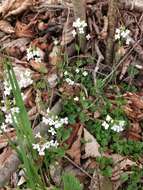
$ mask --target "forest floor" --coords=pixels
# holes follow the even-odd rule
[[[116,7],[116,15],[117,19],[113,39],[114,50],[112,64],[106,58],[107,47],[109,36],[108,4],[107,0],[96,1],[88,0],[86,6],[86,20],[75,18],[73,4],[69,1],[8,0],[4,0],[0,7],[0,48],[0,118],[0,190],[18,189],[46,190],[143,190],[143,89],[143,12],[139,9],[142,5],[137,7],[123,6]],[[84,48],[80,43],[84,37]]]

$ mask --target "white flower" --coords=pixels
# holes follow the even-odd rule
[[[73,30],[72,33],[73,37],[75,37],[77,33],[76,34],[76,30]]]
[[[0,129],[3,129],[1,130],[0,131],[0,133],[9,131],[7,129],[7,125],[5,123],[1,123],[3,124],[0,126]]]
[[[75,97],[74,100],[75,101],[79,101],[79,97]]]
[[[50,112],[50,108],[47,108],[47,111],[46,111],[48,115]]]
[[[106,121],[109,122],[112,120],[111,116],[109,115],[106,116]]]
[[[73,81],[69,78],[67,78],[65,79],[68,84],[70,85],[74,85],[74,81]]]
[[[45,156],[45,152],[42,150],[40,150],[39,153],[40,156]]]
[[[120,38],[120,34],[115,34],[115,40],[119,40]]]
[[[10,109],[12,110],[11,111],[13,114],[21,112],[20,111],[18,107],[14,107]]]
[[[77,73],[81,72],[80,71],[77,67],[75,71],[77,72],[75,73]]]
[[[123,126],[122,126],[115,124],[110,128],[114,131],[117,132],[122,132],[124,130]]]
[[[48,132],[52,134],[52,136],[56,135],[56,133],[55,129],[51,127],[48,131]]]
[[[87,76],[88,74],[89,73],[85,71],[81,74],[83,74],[83,76]]]
[[[84,34],[84,28],[81,27],[78,29],[79,33],[80,34]]]
[[[57,148],[59,144],[57,141],[51,140],[50,143],[51,146]]]
[[[12,124],[13,123],[11,114],[9,113],[10,114],[6,114],[5,117],[5,123],[10,124]]]
[[[91,37],[89,33],[87,36],[86,34],[86,39],[89,40],[91,39]]]
[[[37,144],[32,144],[33,149],[38,150],[39,152],[40,148],[40,146],[37,142]]]
[[[126,45],[129,45],[131,43],[132,39],[128,36],[126,40]]]
[[[38,132],[35,136],[35,138],[42,138],[40,132]]]
[[[10,84],[6,79],[4,82],[4,94],[5,96],[9,96],[11,93],[12,88]]]
[[[68,73],[66,70],[64,73],[65,76],[69,74]]]
[[[27,56],[26,54],[27,60],[27,61],[31,61],[29,60],[33,59],[38,62],[42,62],[41,61],[43,54],[41,50],[39,48],[35,47],[29,47],[27,50]]]
[[[105,120],[102,124],[102,125],[105,129],[106,131],[109,127],[109,125]]]
[[[55,46],[58,45],[59,41],[56,39],[55,38],[54,42],[53,42]]]
[[[1,110],[4,112],[8,111],[7,110],[6,106],[2,106],[4,107],[1,107]]]

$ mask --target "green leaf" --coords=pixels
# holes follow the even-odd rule
[[[64,190],[83,190],[83,189],[79,181],[72,175],[68,173],[65,173],[63,176],[63,178]]]

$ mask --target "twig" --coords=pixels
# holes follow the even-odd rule
[[[96,42],[95,45],[95,49],[98,56],[98,58],[97,63],[93,72],[94,85],[96,85],[96,76],[99,69],[99,64],[100,64],[103,59],[104,61],[104,58]]]
[[[86,175],[91,179],[92,179],[92,176],[82,168],[79,166],[72,160],[67,156],[64,156],[65,160],[66,159],[73,165]]]

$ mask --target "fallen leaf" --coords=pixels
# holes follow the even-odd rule
[[[15,35],[18,37],[27,37],[32,38],[34,34],[33,33],[31,29],[28,29],[30,28],[26,25],[28,24],[25,24],[19,21],[16,22],[15,31]]]
[[[0,20],[0,30],[8,34],[11,34],[15,32],[14,26],[13,28],[10,23],[8,21],[4,20]]]
[[[89,190],[112,190],[112,184],[110,179],[104,176],[102,176],[99,170],[100,169],[95,169],[93,176],[90,183]]]
[[[77,137],[77,138],[69,150],[68,149],[66,153],[73,159],[76,164],[80,165],[81,152],[80,147],[81,149],[81,138],[83,130],[83,126],[81,125],[78,132]]]
[[[142,139],[141,132],[141,128],[138,122],[134,122],[136,123],[132,123],[131,127],[128,129],[127,133],[128,139],[132,140],[137,141]]]
[[[68,126],[68,127],[72,129],[72,131],[69,138],[67,139],[66,144],[68,144],[69,148],[70,147],[76,138],[77,136],[78,130],[79,132],[80,125],[81,124],[77,123],[76,124]]]
[[[61,51],[60,47],[56,46],[54,46],[52,51],[49,55],[49,61],[51,65],[55,66],[59,64],[62,60],[61,55]]]
[[[0,8],[0,12],[5,18],[12,15],[16,15],[21,13],[26,10],[30,8],[29,7],[33,5],[33,0],[7,0],[3,1],[1,6]]]
[[[61,46],[64,46],[72,42],[74,39],[72,32],[73,30],[72,22],[70,21],[71,22],[66,22],[64,25],[63,31],[62,35]]]
[[[84,154],[82,158],[86,159],[84,158],[95,157],[95,158],[102,155],[100,153],[99,150],[100,146],[97,141],[93,136],[94,135],[91,135],[84,127],[84,140],[86,141],[85,146],[85,156]]]
[[[46,66],[43,62],[37,62],[33,60],[30,60],[30,64],[31,66],[34,70],[39,72],[40,73],[47,73],[48,71],[47,67]]]

